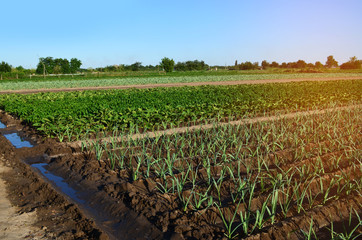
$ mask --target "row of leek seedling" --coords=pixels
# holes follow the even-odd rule
[[[291,209],[299,213],[347,195],[361,194],[362,182],[360,175],[355,178],[339,168],[348,161],[347,167],[357,173],[361,173],[360,127],[361,123],[359,118],[361,110],[328,113],[322,116],[298,117],[294,119],[246,125],[225,125],[206,130],[140,139],[125,138],[121,133],[116,134],[113,141],[106,143],[100,141],[88,142],[83,145],[85,151],[95,151],[98,160],[102,159],[103,154],[108,156],[112,168],[129,169],[133,181],[142,178],[156,179],[158,192],[176,195],[183,211],[195,211],[217,206],[226,230],[226,236],[233,239],[241,228],[243,235],[247,235],[270,224],[275,223],[277,217],[287,218]],[[273,158],[274,162],[267,158],[273,152],[299,149],[293,157],[295,161],[302,161],[313,157],[317,160],[313,163],[285,168],[286,162],[281,158]],[[333,146],[333,152],[343,151],[343,154],[338,156],[332,155],[328,159],[336,165],[332,167],[323,163],[321,156],[329,153],[328,146]],[[263,197],[264,201],[260,209],[251,209],[254,199]],[[230,191],[229,202],[222,195],[225,190],[225,182],[232,182]],[[224,214],[228,207],[237,204],[231,218]],[[306,146],[315,144],[314,153],[306,152]],[[198,177],[201,170],[207,174],[205,180]],[[326,174],[329,178],[327,186],[322,179]],[[337,173],[330,178],[328,172]],[[126,139],[120,142],[115,139]],[[298,136],[304,136],[303,140]],[[311,183],[314,187],[310,188]]]
[[[305,117],[298,118],[294,121],[285,121],[284,127],[281,132],[274,127],[281,124],[276,122],[245,125],[225,125],[201,131],[187,132],[183,134],[178,134],[159,136],[155,138],[132,139],[119,133],[113,137],[111,142],[104,142],[100,140],[86,141],[82,148],[88,151],[94,151],[98,160],[106,156],[113,167],[123,168],[132,168],[136,162],[138,169],[147,164],[147,169],[151,170],[150,165],[159,166],[158,169],[168,169],[167,174],[171,175],[175,172],[183,171],[185,160],[192,161],[194,165],[201,165],[205,168],[220,165],[239,160],[263,156],[267,158],[271,154],[275,155],[270,164],[287,164],[286,160],[274,153],[292,150],[294,153],[292,157],[293,161],[300,161],[304,159],[325,154],[330,151],[335,152],[350,147],[358,147],[359,142],[351,135],[346,135],[346,128],[355,129],[352,134],[360,132],[358,114],[354,114],[354,122],[342,123],[336,122],[334,134],[326,137],[313,137],[323,135],[326,127],[320,127],[320,131],[314,133],[312,137],[317,141],[312,142],[307,139],[300,140],[299,136],[307,136],[309,122],[303,122]],[[328,125],[332,116],[328,116],[318,125]],[[136,176],[146,175],[141,173]],[[309,145],[309,151],[305,150]],[[341,161],[336,158],[336,162]],[[149,171],[146,176],[150,176]],[[261,169],[262,165],[257,167]]]

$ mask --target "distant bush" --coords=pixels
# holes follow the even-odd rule
[[[350,61],[349,61],[340,65],[340,68],[343,69],[361,69],[361,61],[357,60],[357,58],[356,57],[352,57],[351,56]]]

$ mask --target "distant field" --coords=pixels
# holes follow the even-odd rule
[[[189,76],[166,76],[144,77],[128,77],[102,78],[80,79],[65,79],[39,80],[29,81],[31,80],[23,81],[25,80],[16,81],[16,80],[0,82],[0,90],[11,90],[34,89],[72,88],[85,87],[96,87],[128,85],[160,84],[165,83],[181,83],[204,82],[216,82],[231,81],[254,80],[279,79],[323,78],[346,77],[362,77],[362,73],[300,73],[296,74],[248,74],[242,75],[238,74],[234,75],[211,75]]]

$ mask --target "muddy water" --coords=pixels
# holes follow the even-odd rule
[[[27,141],[20,137],[18,133],[12,133],[10,134],[4,134],[4,137],[8,139],[12,144],[15,148],[32,147],[34,146],[28,141]]]
[[[64,179],[58,176],[56,176],[47,171],[45,168],[45,166],[49,165],[47,163],[39,163],[35,164],[32,164],[31,166],[39,170],[45,177],[51,181],[65,194],[75,201],[81,204],[83,204],[86,202],[78,198],[77,193],[75,190],[70,187],[69,186],[64,180]]]
[[[106,233],[110,240],[117,239],[163,239],[162,234],[147,222],[145,218],[128,209],[122,202],[115,203],[114,201],[100,192],[97,185],[95,188],[82,186],[82,184],[66,183],[64,178],[59,177],[59,172],[54,172],[52,168],[53,163],[35,163],[30,165],[39,171],[40,171],[41,175],[53,185],[58,192],[69,198],[69,200],[77,205],[87,217],[95,221],[96,225],[105,233]]]

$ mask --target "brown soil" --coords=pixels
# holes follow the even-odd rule
[[[176,83],[154,84],[134,85],[112,86],[88,87],[63,88],[53,89],[35,89],[13,90],[6,90],[0,91],[0,94],[10,94],[12,93],[27,94],[43,92],[57,92],[74,91],[97,90],[123,89],[136,88],[142,89],[145,88],[168,87],[198,86],[207,85],[230,85],[253,84],[280,83],[296,82],[311,81],[323,81],[346,80],[352,80],[361,79],[361,77],[334,77],[330,78],[310,78],[288,79],[250,80],[231,81],[209,82],[203,82],[181,83]]]
[[[163,194],[155,190],[157,179],[150,180],[142,178],[136,181],[131,181],[128,173],[121,170],[111,170],[106,160],[97,161],[92,154],[81,152],[72,146],[61,144],[51,139],[40,139],[33,130],[22,126],[20,121],[16,120],[0,111],[0,120],[9,127],[0,131],[0,161],[10,169],[2,175],[6,182],[8,197],[17,208],[17,212],[23,214],[33,214],[33,218],[29,220],[34,228],[29,234],[45,239],[223,239],[225,231],[218,209],[213,206],[205,210],[197,211],[189,209],[185,212],[181,211],[175,194]],[[348,222],[349,215],[348,211],[351,206],[362,215],[361,197],[357,194],[345,194],[337,201],[333,200],[323,204],[318,204],[322,200],[317,197],[315,206],[304,213],[298,213],[294,208],[288,217],[274,224],[268,224],[262,229],[257,231],[249,239],[303,239],[300,229],[308,230],[311,217],[315,220],[315,230],[321,239],[327,239],[331,236],[326,234],[321,228],[330,226],[329,220],[332,215],[337,225],[341,226]],[[342,156],[342,162],[346,162],[342,170],[334,169],[329,173],[321,176],[322,184],[328,184],[330,176],[338,174],[343,170],[351,175],[352,179],[360,178],[360,171],[355,170],[350,166],[359,159],[345,159],[342,152],[336,151],[326,154],[313,153],[313,144],[309,145],[312,156],[294,163],[288,156],[292,154],[287,150],[277,151],[278,156],[285,156],[286,164],[291,166],[306,165],[315,165],[314,158],[319,155],[324,163],[329,163],[334,155]],[[78,197],[82,202],[70,198],[64,194],[30,165],[42,162],[48,163],[47,170],[52,173],[63,178],[78,193]],[[16,149],[7,141],[3,135],[10,132],[20,132],[35,145],[35,147]],[[266,197],[260,193],[253,202],[253,209],[259,208]],[[361,134],[357,132],[350,141],[360,147]],[[229,189],[225,188],[222,192],[222,201],[228,202]],[[221,209],[226,213],[236,207],[232,205]],[[227,179],[224,184],[232,186],[231,180]],[[265,118],[257,121],[269,121],[274,119]],[[312,114],[321,114],[327,111],[317,111]],[[202,179],[202,169],[200,169],[200,179]],[[327,147],[329,142],[322,142]],[[221,171],[215,167],[215,172]],[[352,219],[354,224],[357,219]]]
[[[0,189],[2,189],[0,192],[0,217],[1,215],[0,224],[0,239],[23,239],[27,238],[36,239],[46,239],[43,230],[32,225],[36,222],[36,212],[23,213],[18,211],[20,210],[16,207],[11,205],[10,201],[7,198],[6,186],[4,181],[0,178]],[[0,162],[0,174],[8,173],[11,169],[11,168],[4,166],[2,162]]]

